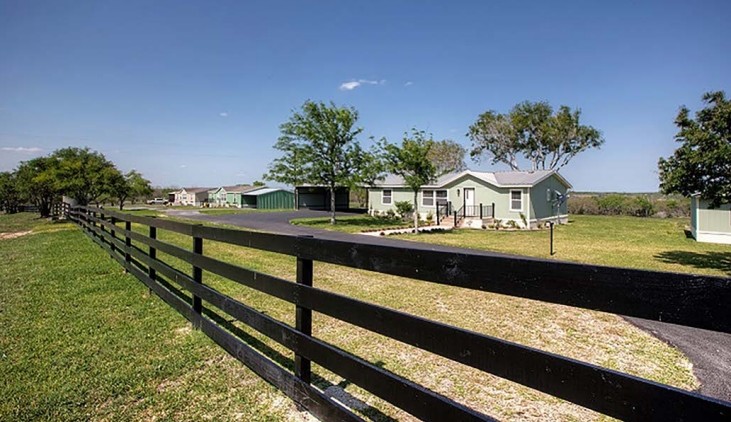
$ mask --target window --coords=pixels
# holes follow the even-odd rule
[[[510,193],[510,210],[513,211],[521,211],[523,210],[522,203],[522,191],[518,190],[511,190]]]
[[[442,204],[447,202],[447,190],[424,190],[422,193],[422,205],[426,207],[431,207],[437,204]]]
[[[384,189],[382,192],[382,204],[392,204],[392,190],[388,189]]]
[[[424,190],[422,193],[422,205],[426,207],[430,207],[434,205],[434,191],[432,190]]]

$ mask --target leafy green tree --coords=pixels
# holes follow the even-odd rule
[[[18,206],[20,203],[20,193],[18,189],[16,177],[15,173],[11,172],[0,172],[0,210],[1,210],[8,214],[12,214],[17,212]]]
[[[58,162],[57,173],[55,179],[61,192],[77,200],[80,205],[87,205],[92,202],[98,201],[104,194],[111,194],[112,184],[119,173],[114,164],[105,158],[103,154],[93,151],[88,148],[80,148],[70,147],[55,151],[51,156]]]
[[[54,157],[39,157],[20,164],[16,171],[16,179],[18,190],[23,200],[28,201],[37,206],[41,217],[49,217],[53,203],[61,196],[58,180],[58,160]]]
[[[270,164],[266,179],[295,186],[302,183],[307,183],[326,187],[330,194],[331,224],[335,224],[335,192],[337,187],[356,185],[360,180],[359,167],[362,160],[363,152],[356,138],[363,130],[355,126],[359,116],[355,108],[338,107],[332,103],[306,101],[300,110],[295,111],[288,121],[279,126],[281,135],[274,147],[285,154]]]
[[[702,98],[706,106],[696,113],[694,118],[690,117],[690,110],[682,106],[675,120],[679,130],[674,139],[682,145],[669,158],[659,158],[660,188],[665,193],[678,193],[688,197],[698,192],[702,198],[709,200],[711,207],[717,207],[723,203],[731,201],[731,101],[727,100],[723,91],[705,93]]]
[[[261,181],[257,180],[252,183],[252,186],[259,187],[265,186],[265,183]]]
[[[442,175],[453,172],[460,172],[466,170],[467,167],[465,162],[466,150],[463,146],[452,140],[443,140],[439,141],[435,141],[430,149],[429,158],[434,164],[437,169],[437,174]]]
[[[419,217],[418,208],[418,193],[422,186],[432,182],[438,177],[437,168],[429,158],[429,154],[434,142],[431,136],[420,130],[412,129],[411,136],[406,132],[400,146],[383,141],[384,156],[387,169],[394,174],[401,176],[414,193],[413,199],[414,211],[414,227],[417,233]]]
[[[118,202],[119,209],[122,210],[125,202],[128,198],[135,198],[149,196],[153,191],[149,180],[145,179],[140,173],[135,170],[131,170],[127,174],[123,175],[119,171],[109,176],[108,184],[109,190],[109,195]]]
[[[142,174],[133,169],[125,174],[125,178],[128,182],[131,188],[131,193],[130,198],[133,203],[140,198],[144,198],[148,197],[153,193],[153,189],[151,183],[148,179],[144,178]]]
[[[492,165],[501,162],[510,166],[511,170],[520,170],[518,159],[521,155],[530,162],[532,170],[559,169],[567,164],[576,155],[590,148],[599,148],[604,142],[600,132],[595,128],[580,124],[580,110],[572,110],[566,106],[561,106],[556,114],[547,102],[534,103],[526,101],[515,106],[506,114],[501,114],[494,111],[488,111],[480,115],[475,123],[471,125],[467,134],[472,142],[471,157],[478,160],[484,156],[491,157]]]

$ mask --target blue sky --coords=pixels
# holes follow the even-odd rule
[[[330,101],[355,107],[360,112],[361,142],[368,145],[370,135],[396,142],[412,126],[432,132],[436,139],[450,138],[469,146],[465,133],[479,114],[489,109],[504,112],[519,101],[528,100],[581,108],[584,123],[600,128],[607,142],[601,150],[582,153],[561,171],[580,190],[611,191],[657,191],[656,160],[673,152],[674,118],[680,105],[698,109],[703,91],[724,90],[731,95],[731,1],[627,2],[544,2],[270,1],[266,2],[92,1],[2,1],[0,10],[0,171],[13,169],[20,161],[67,146],[88,146],[103,153],[123,170],[138,169],[156,185],[214,186],[259,180],[277,151],[271,149],[279,134],[278,127],[306,99]],[[500,170],[506,167],[469,163],[473,169]]]

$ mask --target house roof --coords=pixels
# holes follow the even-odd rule
[[[211,188],[203,187],[193,187],[189,188],[184,188],[176,192],[182,192],[180,191],[184,190],[188,193],[196,193],[207,192],[212,189]]]
[[[281,191],[285,191],[284,189],[278,188],[261,188],[256,190],[245,193],[246,196],[257,196],[270,193],[272,192]]]
[[[498,187],[532,187],[554,174],[559,180],[569,188],[573,188],[571,184],[557,172],[553,170],[519,171],[491,172],[482,172],[467,170],[462,172],[446,174],[440,177],[433,183],[423,186],[425,188],[440,188],[456,180],[469,175]],[[393,175],[388,175],[382,182],[376,183],[375,187],[402,187],[406,186],[404,179],[399,176]]]
[[[240,185],[236,186],[225,187],[223,188],[227,191],[225,192],[238,193],[245,193],[258,190],[263,188],[262,186]]]
[[[209,193],[215,193],[223,189],[227,193],[244,193],[256,190],[262,188],[262,186],[240,185],[234,185],[230,186],[221,186],[210,190]]]

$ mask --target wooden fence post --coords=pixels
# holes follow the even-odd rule
[[[114,241],[117,237],[116,236],[116,232],[114,228],[110,229],[110,233],[113,239],[111,247],[112,253],[116,252],[116,247]],[[110,219],[110,221],[113,227],[116,227],[117,219],[113,215]]]
[[[479,205],[480,208],[479,217],[481,221],[483,218],[483,205],[481,202]]]
[[[148,267],[148,277],[154,281],[156,280],[156,270],[150,264]],[[149,226],[149,239],[157,239],[157,229],[153,226]],[[156,260],[156,250],[153,246],[149,246],[148,255],[152,261]],[[149,289],[149,293],[152,294],[152,289]]]
[[[193,253],[203,255],[203,240],[201,237],[195,236],[196,231],[195,228],[203,225],[199,224],[193,227]],[[202,313],[202,303],[201,298],[193,294],[192,297],[192,306],[195,313],[200,314]],[[193,265],[192,272],[193,280],[198,283],[202,283],[202,268]],[[194,323],[195,326],[198,323]]]
[[[313,286],[313,260],[297,257],[297,274],[296,283],[308,286]],[[312,313],[311,309],[305,308],[297,304],[296,309],[296,329],[309,337],[312,333]],[[303,381],[309,384],[311,381],[311,361],[297,354],[295,354],[295,366],[294,371],[296,376]],[[300,236],[303,237],[313,237],[311,236]]]
[[[129,251],[131,248],[131,239],[128,234],[125,234],[125,245],[127,250],[125,252],[125,263],[128,268],[131,264],[131,256]],[[125,230],[128,232],[132,231],[131,230],[131,221],[125,221]],[[129,271],[126,267],[125,271],[129,273]]]
[[[157,239],[157,228],[153,226],[149,226],[149,239]],[[148,256],[153,260],[156,260],[156,250],[153,246],[149,246]],[[156,280],[156,271],[151,265],[148,269],[148,274],[151,279]]]

